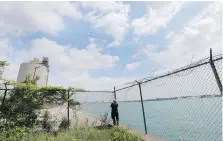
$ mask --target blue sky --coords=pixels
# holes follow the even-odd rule
[[[8,71],[3,75],[10,79],[16,79],[20,63],[30,61],[35,57],[41,59],[44,55],[49,57],[51,68],[50,83],[56,85],[85,87],[89,89],[109,88],[130,81],[151,75],[151,72],[157,69],[162,70],[166,68],[174,68],[189,64],[194,53],[196,60],[208,55],[208,51],[211,45],[214,49],[214,52],[221,53],[221,8],[218,3],[208,2],[111,2],[53,2],[40,2],[36,3],[28,2],[1,2],[0,11],[0,28],[3,32],[0,35],[0,49],[4,50],[0,55],[0,60],[9,60],[10,64]],[[112,46],[112,42],[117,45]],[[197,42],[199,38],[199,47]],[[69,51],[65,51],[68,47]]]

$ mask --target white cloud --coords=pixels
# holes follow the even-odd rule
[[[0,60],[6,61],[5,60],[10,61],[12,60],[11,56],[12,58],[11,54],[13,50],[12,46],[11,45],[10,40],[6,38],[0,38]],[[18,70],[18,68],[15,67],[18,67],[14,64],[12,64],[9,69],[7,66],[6,69],[3,71],[6,72],[2,75],[5,76],[3,75],[7,72],[11,72],[9,76],[7,78],[11,79],[17,77],[17,72],[16,74],[14,73],[16,69]]]
[[[93,44],[93,42],[94,44],[97,39],[95,38],[89,38],[89,42]]]
[[[35,57],[42,59],[43,55],[49,57],[50,73],[49,84],[78,87],[82,87],[86,89],[101,90],[106,88],[110,88],[112,89],[114,85],[118,85],[131,80],[131,78],[121,77],[99,77],[95,78],[89,75],[89,71],[94,70],[101,70],[108,69],[116,67],[116,66],[119,61],[119,57],[101,53],[100,49],[98,49],[96,44],[89,44],[86,48],[82,49],[77,49],[70,46],[66,46],[60,45],[54,41],[45,38],[35,39],[30,42],[30,48],[21,50],[17,50],[16,48],[12,47],[9,41],[5,39],[0,40],[0,49],[4,49],[6,47],[11,49],[5,52],[1,52],[1,59],[9,61],[10,65],[3,75],[3,77],[8,79],[15,80],[17,79],[20,63],[29,61]],[[11,53],[12,57],[7,54]]]
[[[81,6],[85,9],[91,10],[85,15],[85,20],[90,22],[93,26],[95,28],[102,28],[107,34],[111,35],[117,40],[121,40],[125,34],[126,34],[129,27],[128,19],[128,15],[130,11],[130,5],[128,4],[124,4],[121,2],[116,2],[111,1],[107,2],[81,2]]]
[[[43,32],[55,35],[64,27],[64,21],[63,17],[67,16],[72,18],[74,19],[78,19],[82,16],[80,12],[79,12],[75,3],[67,2],[1,2],[0,7],[0,29],[1,31],[0,35],[4,35],[9,34],[13,35],[18,36],[34,32]]]
[[[53,41],[51,41],[45,38],[40,38],[42,39],[36,39],[31,41],[31,47],[28,52],[30,57],[34,56],[39,57],[44,56],[48,56],[52,65],[59,66],[58,63],[63,66],[74,70],[78,69],[89,70],[106,69],[114,67],[119,60],[119,57],[115,56],[105,55],[107,54],[102,54],[96,44],[90,44],[86,47],[88,48],[80,49],[73,48],[70,46],[64,46],[60,45]]]
[[[10,56],[10,52],[12,51],[12,49],[9,39],[5,38],[0,38],[0,51],[1,49],[0,54],[0,60],[2,60],[6,59],[9,54]]]
[[[192,56],[194,60],[209,56],[209,49],[212,48],[214,54],[222,52],[222,10],[220,2],[215,2],[203,11],[201,12],[185,26],[183,28],[179,33],[173,33],[169,40],[169,44],[166,50],[159,52],[156,47],[145,47],[143,50],[147,57],[151,60],[155,61],[163,67],[169,68],[173,68],[178,67],[189,64],[191,62]]]
[[[167,39],[169,39],[173,36],[174,32],[172,31],[171,31],[167,33],[166,38]]]
[[[40,59],[44,56],[49,57],[50,65],[50,71],[49,84],[53,84],[65,86],[82,87],[89,89],[102,89],[106,87],[111,88],[119,83],[123,83],[132,78],[118,77],[95,77],[90,76],[90,71],[95,70],[99,71],[114,68],[119,63],[119,57],[102,53],[102,49],[97,44],[97,39],[93,38],[89,38],[89,45],[81,49],[74,48],[69,45],[61,45],[54,41],[44,38],[34,39],[29,42],[29,48],[25,49],[18,49],[10,44],[9,35],[17,36],[28,35],[35,32],[44,32],[53,35],[57,35],[59,31],[63,29],[65,25],[64,20],[65,16],[76,20],[82,18],[82,14],[79,10],[79,3],[67,2],[2,2],[0,6],[0,31],[1,29],[0,38],[0,60],[6,60],[11,64],[2,76],[8,79],[16,80],[20,64],[36,57]],[[128,29],[128,14],[131,6],[117,2],[108,2],[104,3],[96,2],[88,2],[84,7],[91,11],[85,16],[85,19],[90,18],[89,20],[95,28],[100,28],[104,29],[106,33],[112,35],[116,40],[120,41]],[[108,6],[104,6],[105,3]],[[106,43],[106,40],[102,41]]]
[[[134,63],[126,64],[125,69],[129,71],[132,70],[136,69],[137,68],[141,65],[141,62],[132,62]]]
[[[131,24],[132,28],[134,29],[134,33],[137,35],[150,34],[155,34],[162,28],[166,28],[167,25],[180,10],[185,2],[179,2],[176,1],[172,2],[165,2],[161,4],[151,7],[149,7],[149,10],[147,14],[140,18],[134,19]]]
[[[118,41],[115,41],[111,42],[109,45],[108,43],[108,48],[115,47],[119,46],[120,44],[120,42]]]
[[[122,76],[124,77],[99,77],[95,78],[90,76],[89,73],[82,73],[84,74],[80,75],[73,79],[69,79],[68,82],[70,84],[75,84],[75,87],[80,87],[92,90],[109,90],[113,91],[113,87],[115,86],[122,85],[123,87],[123,84],[130,81],[135,80],[135,78],[133,77],[127,77],[129,78]]]

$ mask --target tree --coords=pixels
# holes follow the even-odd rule
[[[0,80],[2,80],[2,75],[5,69],[5,68],[10,64],[6,62],[8,61],[0,61]]]
[[[23,83],[19,83],[14,81],[10,81],[4,80],[4,84],[7,85],[9,84],[15,87],[9,92],[5,98],[4,103],[1,107],[0,120],[0,140],[2,140],[3,136],[6,135],[6,137],[13,137],[16,135],[13,133],[18,133],[17,130],[22,131],[21,136],[30,129],[34,127],[41,122],[38,118],[39,113],[37,112],[43,109],[44,105],[62,105],[68,102],[68,96],[67,89],[57,86],[43,86],[37,87],[36,82],[39,78],[38,76],[33,79],[29,74]],[[2,74],[5,67],[9,65],[6,61],[1,61],[0,64]],[[74,94],[79,91],[85,91],[79,88],[75,89],[69,88],[70,92],[70,96]],[[70,107],[74,106],[79,103],[73,103],[69,99]],[[46,127],[48,126],[43,126]]]
[[[33,80],[31,77],[33,76],[30,74],[28,75],[27,75],[25,79],[22,83],[30,83],[36,85],[37,81],[41,78],[38,76],[34,77]]]

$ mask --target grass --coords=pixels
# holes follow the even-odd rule
[[[34,133],[30,133],[23,137],[22,141],[143,141],[142,138],[135,134],[129,133],[128,130],[120,127],[113,127],[109,129],[103,129],[99,130],[94,128],[89,127],[87,128],[77,128],[72,130],[66,131],[60,131],[55,134],[51,133],[42,132]]]

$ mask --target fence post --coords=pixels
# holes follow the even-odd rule
[[[69,88],[68,90],[68,95],[67,108],[67,116],[68,124],[68,128],[69,130],[70,121],[69,117],[70,111],[69,112],[70,102],[69,101],[70,97],[69,92]]]
[[[114,97],[116,101],[116,90],[114,86]]]
[[[143,100],[141,88],[141,83],[137,81],[136,82],[138,83],[140,92],[141,103],[142,107],[143,116],[144,122],[145,134],[147,134],[147,128],[145,116],[144,107],[144,106],[143,102],[144,104]]]
[[[222,96],[222,86],[221,81],[219,77],[215,66],[212,58],[212,49],[210,49],[210,64],[215,77],[217,83],[221,94]]]
[[[4,83],[5,87],[5,91],[4,94],[1,105],[1,112],[2,114],[2,110],[5,100],[5,99],[7,92],[7,83]]]

